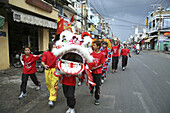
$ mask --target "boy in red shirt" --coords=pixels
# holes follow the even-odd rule
[[[23,71],[22,78],[21,89],[21,93],[19,97],[18,98],[20,99],[27,95],[26,92],[26,88],[29,75],[31,79],[36,86],[39,86],[35,89],[38,90],[40,90],[40,83],[37,78],[35,74],[37,72],[36,65],[35,61],[38,60],[39,60],[40,55],[36,55],[30,54],[31,51],[29,47],[25,47],[24,51],[25,53],[26,54],[22,56],[22,60],[24,61]]]
[[[96,83],[95,90],[95,103],[93,104],[98,105],[99,105],[100,91],[101,82],[102,74],[102,69],[104,62],[105,64],[105,60],[104,56],[105,58],[104,54],[100,51],[101,44],[100,41],[94,41],[93,44],[93,49],[94,51],[90,54],[93,56],[94,60],[94,65],[91,67],[93,79],[93,82]],[[92,88],[90,92],[92,95],[93,93],[94,87],[92,86],[90,87]]]
[[[51,52],[53,48],[56,48],[56,46],[54,42],[50,42],[49,45],[49,50],[44,52],[41,60],[41,63],[45,69],[45,75],[46,83],[49,93],[50,93],[48,105],[52,107],[54,105],[53,102],[54,101],[56,101],[57,97],[58,80],[58,79],[59,78],[54,75],[55,69],[56,64],[58,57],[57,57]]]
[[[120,45],[120,41],[117,37],[117,40],[115,40],[114,45],[111,49],[111,52],[113,52],[112,55],[112,73],[116,72],[117,70],[119,58],[119,51]]]
[[[105,42],[102,42],[102,47],[100,49],[101,52],[103,52],[105,60],[105,64],[103,65],[103,69],[101,82],[103,85],[104,81],[105,80],[106,80],[107,66],[108,66],[107,61],[108,63],[108,56],[110,52],[110,50],[107,46],[107,42],[103,41]]]
[[[131,55],[129,49],[127,48],[127,44],[124,44],[124,48],[122,49],[120,54],[122,57],[122,66],[123,72],[125,70],[127,65],[128,57],[127,55],[129,54],[130,59],[131,57]]]
[[[65,75],[67,74],[63,75],[62,83],[63,85],[62,84],[64,96],[66,97],[67,104],[69,108],[66,112],[67,113],[75,113],[74,106],[75,108],[76,101],[74,93],[75,93],[76,78],[76,76],[70,75]]]

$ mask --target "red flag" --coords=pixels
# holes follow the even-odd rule
[[[63,30],[67,30],[72,32],[71,23],[67,22],[69,21],[64,20],[63,23]]]
[[[74,20],[74,13],[71,19],[71,24]]]
[[[58,35],[59,33],[60,35],[63,30],[63,23],[64,19],[62,19],[58,22],[56,34]]]

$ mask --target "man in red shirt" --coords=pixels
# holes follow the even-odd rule
[[[53,48],[56,48],[56,46],[54,42],[50,42],[49,45],[49,50],[44,52],[41,60],[41,63],[45,69],[45,75],[46,83],[49,93],[50,93],[48,105],[52,107],[53,105],[53,101],[56,101],[57,95],[58,81],[58,77],[57,77],[54,75],[56,62],[57,62],[58,57],[57,57],[51,52]]]
[[[23,71],[22,78],[21,89],[21,93],[19,97],[18,98],[20,99],[27,95],[26,92],[26,88],[29,75],[31,79],[36,86],[39,86],[35,89],[38,90],[40,90],[40,85],[41,85],[37,78],[35,74],[37,72],[36,65],[35,61],[38,60],[39,60],[40,55],[36,55],[30,54],[31,51],[29,47],[25,47],[24,51],[25,53],[26,54],[21,57],[23,57],[22,59],[24,62]]]
[[[93,104],[98,105],[99,105],[100,91],[101,82],[102,74],[102,67],[105,62],[104,54],[100,51],[101,44],[100,41],[96,41],[94,42],[93,43],[93,49],[94,51],[90,54],[92,55],[94,59],[94,63],[91,68],[92,72],[93,80],[94,83],[96,83],[95,90],[95,103]],[[91,86],[92,88],[90,92],[92,95],[93,93],[94,87],[92,86]]]
[[[117,70],[119,58],[119,51],[120,45],[120,41],[117,37],[117,40],[115,40],[114,45],[111,49],[111,52],[113,52],[112,55],[112,73],[116,72]]]
[[[120,54],[122,57],[122,66],[123,72],[125,70],[127,65],[128,57],[127,55],[129,54],[130,59],[131,57],[131,55],[129,49],[127,48],[127,44],[124,44],[124,48],[122,49]]]

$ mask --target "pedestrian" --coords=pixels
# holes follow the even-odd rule
[[[111,49],[111,52],[113,52],[112,55],[112,73],[117,72],[118,63],[119,59],[119,51],[120,45],[120,41],[117,37],[117,40],[114,41],[114,45]]]
[[[110,52],[110,49],[108,47],[108,43],[104,41],[102,43],[102,47],[100,49],[101,53],[102,51],[104,55],[105,62],[103,66],[102,73],[102,77],[101,82],[103,85],[104,81],[105,79],[106,81],[106,76],[108,65],[108,60],[109,62],[108,56]]]
[[[18,98],[20,99],[24,97],[25,96],[27,96],[26,89],[28,79],[29,75],[30,77],[33,82],[37,87],[36,90],[40,90],[41,86],[41,84],[37,78],[35,73],[37,72],[36,65],[36,60],[39,60],[39,57],[42,55],[35,55],[31,54],[31,49],[29,47],[25,47],[24,51],[25,55],[22,56],[22,60],[24,63],[22,74],[22,82],[20,88],[21,86],[21,93],[19,97]]]
[[[56,48],[56,46],[54,42],[50,42],[49,45],[49,50],[44,52],[41,60],[41,63],[45,69],[45,74],[46,84],[50,95],[49,96],[49,100],[48,105],[52,107],[54,105],[53,102],[56,101],[57,97],[58,80],[58,79],[59,78],[54,75],[56,62],[57,62],[58,56],[57,58],[54,54],[53,56],[52,49],[55,48]]]
[[[127,55],[129,54],[130,59],[131,57],[131,55],[129,49],[128,50],[127,45],[128,44],[124,43],[124,48],[122,49],[120,55],[121,53],[122,59],[122,70],[124,71],[125,70],[127,65],[128,57]]]
[[[99,105],[100,93],[101,80],[102,76],[102,69],[103,65],[105,62],[104,54],[100,51],[101,44],[100,41],[94,41],[93,44],[93,49],[94,51],[90,54],[92,55],[94,59],[94,63],[91,68],[92,72],[93,80],[94,83],[96,83],[95,90],[95,100],[94,104],[97,105]],[[93,95],[94,86],[91,86],[91,91],[89,92]]]
[[[65,112],[68,113],[75,113],[75,109],[74,108],[76,103],[75,94],[75,90],[76,80],[76,76],[70,75],[65,75],[67,74],[63,75],[62,83],[63,91],[65,97],[67,102],[67,106],[69,107],[67,111]]]

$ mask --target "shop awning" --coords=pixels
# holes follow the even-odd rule
[[[153,39],[154,38],[150,38],[146,40],[145,39],[145,43],[151,42],[149,41]]]
[[[0,29],[2,29],[4,25],[5,19],[6,18],[0,15]]]
[[[170,32],[166,32],[165,31],[164,36],[170,37]]]
[[[30,24],[44,27],[55,29],[57,29],[57,22],[54,22],[46,19],[40,18],[39,17],[27,14],[14,10],[12,10],[13,12],[13,20],[19,22]]]

